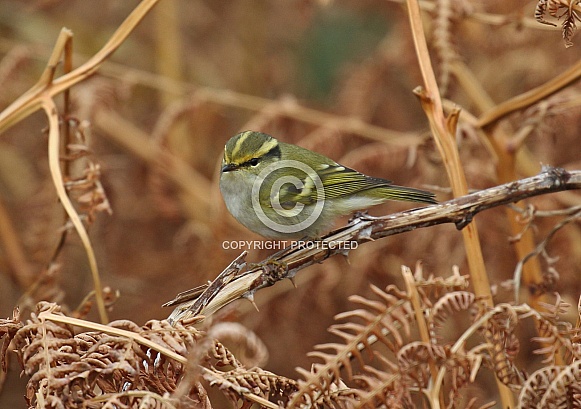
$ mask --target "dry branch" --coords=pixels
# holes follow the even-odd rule
[[[65,113],[68,108],[68,90],[76,84],[86,79],[96,72],[105,60],[119,47],[152,7],[156,4],[158,0],[143,0],[133,11],[118,28],[105,45],[88,61],[76,69],[70,72],[73,33],[66,28],[62,29],[46,67],[37,83],[4,110],[0,114],[0,134],[12,126],[26,118],[37,110],[41,109],[45,111],[49,124],[49,144],[48,149],[49,167],[57,195],[81,239],[86,251],[93,279],[96,295],[97,306],[100,318],[103,323],[108,322],[108,316],[104,304],[100,279],[96,258],[87,232],[65,189],[63,176],[60,164],[60,136],[58,110],[53,98],[60,93],[65,92]],[[66,72],[63,76],[55,78],[57,68],[62,58]]]
[[[479,127],[484,128],[496,124],[499,120],[516,111],[524,109],[552,95],[577,81],[581,76],[581,60],[574,65],[568,68],[562,73],[539,86],[496,105],[480,116],[478,123]]]
[[[336,254],[348,254],[350,248],[355,248],[360,244],[396,234],[445,223],[454,223],[459,230],[466,227],[479,212],[495,207],[520,201],[526,198],[554,192],[581,188],[581,171],[568,171],[559,168],[545,167],[539,175],[483,190],[436,205],[397,213],[381,217],[374,217],[364,214],[357,214],[349,224],[330,233],[317,242],[303,242],[285,249],[247,271],[242,271],[249,266],[245,262],[246,251],[234,260],[212,283],[181,294],[164,306],[177,306],[168,319],[173,322],[199,315],[209,316],[232,301],[242,298],[253,300],[254,293],[261,288],[268,287],[283,279],[293,279],[297,272],[315,263],[319,263]]]

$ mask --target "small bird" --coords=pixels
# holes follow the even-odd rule
[[[221,168],[220,189],[227,208],[239,222],[252,231],[268,238],[279,239],[293,239],[316,238],[331,229],[336,218],[391,200],[398,200],[433,204],[437,203],[434,194],[423,190],[395,185],[389,180],[367,176],[359,172],[339,164],[323,155],[295,145],[281,142],[267,134],[253,131],[246,131],[233,136],[226,144]]]

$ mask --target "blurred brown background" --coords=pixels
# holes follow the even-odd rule
[[[159,307],[178,293],[214,278],[240,251],[223,249],[224,240],[261,240],[237,224],[227,212],[218,191],[218,169],[225,141],[243,129],[256,129],[325,154],[350,167],[409,186],[440,186],[439,200],[448,200],[446,173],[429,136],[427,121],[412,90],[421,83],[405,8],[393,1],[279,1],[163,0],[93,78],[71,89],[72,116],[93,126],[83,134],[92,153],[89,159],[100,166],[100,179],[114,213],[99,213],[89,229],[104,284],[121,293],[110,313],[110,319],[128,319],[140,324],[165,317],[172,311]],[[354,307],[346,299],[351,294],[369,295],[369,283],[382,287],[392,283],[401,285],[401,264],[413,267],[421,259],[426,274],[449,275],[454,265],[467,274],[461,234],[451,225],[409,232],[360,247],[348,261],[337,257],[298,273],[296,290],[288,281],[257,293],[258,313],[248,302],[236,302],[223,319],[238,321],[256,332],[269,348],[270,360],[263,368],[295,378],[294,366],[310,367],[307,352],[317,343],[337,340],[325,331],[337,313]],[[7,318],[17,303],[26,315],[40,299],[53,299],[72,312],[93,288],[86,255],[75,233],[70,234],[49,275],[45,268],[56,248],[65,220],[48,172],[45,116],[38,112],[0,136],[0,207],[24,258],[15,264],[4,244],[0,249],[0,315]],[[532,21],[535,1],[453,1],[455,17],[450,20],[450,50],[470,68],[476,82],[498,103],[548,81],[580,59],[578,39],[566,50],[559,30],[520,22],[523,16]],[[94,55],[136,5],[136,1],[0,1],[0,106],[5,108],[38,80],[62,26],[74,32],[75,67]],[[539,119],[524,148],[529,158],[518,170],[522,177],[539,172],[541,163],[573,169],[581,168],[579,84],[552,97],[546,104],[559,107]],[[493,209],[476,217],[491,283],[497,285],[512,277],[517,260],[511,247],[505,209]],[[557,234],[549,248],[551,256],[560,257],[553,267],[561,274],[555,289],[575,305],[580,290],[581,232],[577,223]],[[495,161],[477,134],[463,123],[457,139],[471,190],[496,185]],[[441,85],[449,81],[444,95],[468,112],[479,113],[466,89],[451,77],[446,81],[445,50],[439,49],[433,29],[437,15],[428,11],[425,23]],[[1,407],[23,407],[23,383],[17,379],[18,364],[11,361],[11,373],[0,398]],[[157,160],[142,154],[143,146],[168,153],[189,170],[168,178]],[[568,192],[530,200],[545,211],[581,203],[577,194]],[[507,123],[514,133],[538,115],[539,106],[511,116]],[[547,219],[536,222],[535,237],[543,239],[556,220]],[[374,216],[411,207],[405,204],[393,203],[370,210]],[[505,24],[489,24],[473,13],[504,17]],[[250,249],[249,261],[260,261],[271,252]],[[512,292],[499,290],[499,299],[511,300]],[[86,318],[97,320],[94,308]],[[82,172],[72,164],[71,174]],[[133,133],[121,125],[137,127]]]

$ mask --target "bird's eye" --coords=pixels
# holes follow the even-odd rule
[[[254,167],[258,165],[259,163],[259,159],[257,158],[253,158],[248,161],[248,162],[250,165]]]

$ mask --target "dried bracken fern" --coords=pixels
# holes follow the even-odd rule
[[[103,66],[155,0],[141,0],[137,10],[99,53],[74,57],[88,62],[72,72],[72,43],[58,42],[41,81],[17,101],[28,103],[0,115],[5,159],[13,147],[33,169],[34,177],[23,178],[22,168],[5,162],[1,167],[16,183],[36,193],[35,203],[4,191],[0,174],[0,213],[6,208],[7,217],[0,220],[0,278],[10,280],[25,274],[2,276],[21,261],[30,266],[28,278],[0,284],[3,312],[21,306],[11,319],[0,321],[2,366],[16,379],[19,354],[31,404],[38,407],[83,406],[114,408],[147,407],[201,408],[224,407],[221,392],[238,408],[310,405],[314,407],[460,408],[489,407],[501,400],[492,382],[495,377],[510,385],[521,407],[579,407],[579,326],[568,324],[565,303],[549,301],[557,289],[565,301],[577,299],[581,236],[578,217],[545,247],[550,221],[531,220],[522,233],[494,210],[478,216],[479,236],[485,260],[471,262],[456,231],[430,228],[367,245],[350,255],[351,265],[326,259],[330,254],[309,258],[311,281],[282,301],[278,291],[249,316],[272,348],[273,366],[287,371],[296,365],[296,355],[321,335],[314,327],[343,306],[344,294],[361,294],[358,313],[346,313],[332,330],[341,340],[314,350],[323,360],[299,382],[265,370],[265,351],[245,329],[219,331],[210,318],[219,302],[208,304],[205,324],[116,321],[101,329],[59,313],[54,305],[44,304],[28,319],[38,299],[79,304],[77,287],[87,266],[74,243],[54,252],[63,219],[60,203],[70,196],[85,225],[101,210],[109,211],[105,187],[116,210],[115,218],[93,225],[90,234],[98,252],[93,264],[105,262],[103,281],[127,294],[128,287],[138,296],[122,297],[123,311],[144,321],[156,314],[165,292],[182,292],[187,273],[195,271],[193,286],[209,281],[233,256],[215,243],[237,237],[219,197],[217,164],[224,141],[242,127],[266,131],[287,142],[298,143],[361,170],[420,188],[423,183],[449,187],[443,171],[451,156],[437,156],[416,100],[409,93],[421,81],[405,14],[417,3],[425,13],[411,16],[414,40],[425,38],[418,26],[432,24],[431,48],[440,80],[424,82],[425,98],[438,102],[437,84],[445,95],[443,119],[453,131],[456,106],[461,109],[457,131],[449,134],[458,144],[469,187],[484,195],[491,185],[510,182],[499,198],[510,200],[521,175],[537,173],[537,163],[558,164],[567,169],[579,169],[579,88],[579,64],[572,52],[543,41],[561,29],[567,45],[573,41],[581,4],[572,0],[538,0],[536,16],[541,23],[564,24],[552,32],[521,10],[527,2],[450,0],[369,2],[265,2],[243,2],[235,7],[218,7],[212,2],[187,2],[187,12],[174,2],[158,2],[163,24],[147,24],[115,54],[115,60]],[[100,14],[80,2],[66,14],[59,0],[37,0],[33,7],[25,2],[5,2],[8,18],[2,19],[0,82],[4,107],[30,83],[40,61],[46,61],[45,47],[47,27],[74,26],[76,50],[94,50],[112,27],[102,21],[121,21],[127,7],[105,6]],[[375,53],[368,53],[377,45],[364,41],[352,58],[333,51],[337,32],[364,37],[343,23],[327,34],[320,32],[322,18],[339,14],[358,19],[373,15],[389,33]],[[516,257],[529,266],[539,259],[545,268],[531,282],[524,271],[520,296],[532,305],[522,304],[508,292],[485,296],[474,278],[475,295],[460,271],[487,276],[495,287],[514,269],[513,252],[505,238],[513,235]],[[53,187],[39,204],[38,187],[47,186],[46,141],[31,138],[43,127],[40,116],[28,116],[42,105],[51,124],[51,169],[64,171],[55,183],[68,189],[56,202]],[[424,258],[431,274],[415,273],[415,291],[367,290],[366,280],[382,286],[392,283],[400,263]],[[313,66],[325,80],[341,72],[327,101],[312,101],[302,68]],[[557,210],[579,204],[578,191],[533,198],[539,209]],[[314,34],[326,37],[315,58],[296,52],[307,47]],[[187,249],[175,238],[182,222],[196,227]],[[0,373],[1,404],[25,393],[4,383]],[[474,226],[472,210],[448,218],[459,227]],[[258,291],[254,278],[236,287],[250,297]],[[240,344],[258,354],[254,363],[240,355]],[[71,314],[87,318],[92,298]],[[320,299],[295,309],[302,298],[303,291]],[[431,71],[425,53],[419,52],[421,71]],[[96,127],[95,139],[85,138],[88,120]],[[567,184],[571,174],[563,171],[553,186]],[[182,123],[188,126],[185,140],[174,139]],[[441,276],[454,262],[460,266],[452,277]],[[386,221],[365,219],[370,232]],[[442,200],[450,190],[434,187]],[[97,160],[86,155],[93,149],[102,155]],[[178,40],[152,44],[157,32],[159,39]],[[119,99],[118,90],[136,91]],[[470,206],[475,196],[458,198]],[[60,93],[72,91],[61,106]],[[167,105],[168,96],[178,98],[176,105]],[[235,275],[231,283],[240,284],[244,277]],[[453,204],[439,207],[440,217]],[[180,41],[177,31],[194,41]],[[513,408],[508,399],[497,406]],[[388,303],[379,292],[396,298]],[[550,307],[539,306],[540,294]],[[1,229],[14,224],[14,234]],[[104,287],[94,280],[94,292]],[[297,405],[290,404],[305,389]],[[542,185],[528,185],[532,193]]]
[[[430,333],[428,341],[410,339],[418,315],[414,313],[407,295],[391,285],[386,292],[373,287],[373,292],[380,297],[380,301],[357,297],[350,297],[364,308],[336,316],[348,322],[331,326],[330,331],[341,337],[345,344],[321,344],[309,355],[322,359],[324,364],[314,364],[312,372],[298,369],[306,379],[299,382],[300,388],[291,401],[291,405],[322,403],[331,394],[332,386],[354,383],[357,387],[346,388],[343,396],[335,397],[334,404],[347,402],[354,407],[374,408],[382,405],[405,408],[446,403],[448,408],[462,408],[476,405],[478,400],[471,396],[477,386],[477,374],[487,370],[514,391],[520,393],[523,402],[545,402],[540,407],[558,407],[564,396],[571,402],[578,398],[578,351],[577,332],[559,318],[569,306],[557,298],[554,304],[544,306],[546,311],[537,311],[526,305],[500,304],[492,309],[476,299],[472,292],[441,287],[442,280],[434,280],[434,286],[439,285],[438,291],[432,291],[424,279],[422,289],[436,297],[432,302],[426,295],[421,297],[421,308],[429,323]],[[546,360],[553,361],[560,351],[566,350],[573,363],[568,366],[552,366],[549,372],[540,371],[529,377],[527,369],[517,358],[521,351],[517,327],[532,316],[540,326],[539,332],[546,336],[531,338],[544,346],[533,352],[547,356]],[[458,333],[458,338],[443,340],[439,332],[446,321],[458,322],[458,315],[464,312],[469,325]],[[476,343],[469,350],[468,341],[472,337]],[[532,396],[540,390],[545,398]],[[415,277],[421,277],[421,272],[417,272]],[[458,279],[457,271],[452,278]],[[363,319],[363,325],[356,322]]]
[[[323,359],[324,364],[314,364],[312,373],[298,367],[298,371],[307,379],[300,381],[300,388],[291,401],[290,405],[297,405],[301,402],[317,402],[323,396],[327,396],[331,391],[331,385],[341,380],[340,370],[345,367],[351,379],[353,372],[350,360],[355,356],[361,364],[365,363],[360,350],[371,348],[371,344],[378,341],[392,351],[397,351],[404,343],[403,335],[409,336],[410,327],[411,307],[407,300],[400,297],[404,294],[389,290],[386,292],[372,285],[371,290],[378,296],[380,300],[371,300],[358,296],[351,296],[350,300],[359,304],[362,308],[337,315],[335,319],[350,320],[346,323],[333,325],[329,331],[345,340],[345,344],[336,343],[319,345],[316,350],[309,355]],[[353,321],[363,321],[362,325]],[[320,352],[326,350],[332,352]]]
[[[561,368],[559,372],[549,384],[540,401],[537,407],[548,408],[580,407],[581,401],[579,394],[581,386],[581,361],[578,360],[569,365]]]
[[[211,329],[209,336],[220,340],[220,343],[231,344],[237,345],[238,351],[238,359],[242,362],[244,366],[249,368],[254,367],[260,367],[266,364],[268,360],[268,350],[266,346],[256,334],[249,330],[241,324],[232,322],[224,322],[214,324]]]
[[[519,371],[514,362],[514,358],[518,352],[519,344],[518,340],[514,334],[515,328],[518,322],[518,316],[516,312],[507,306],[499,310],[489,318],[483,331],[484,337],[490,346],[490,354],[495,373],[498,379],[507,386],[516,387],[522,384],[525,378],[524,374]]]
[[[475,297],[473,293],[466,291],[454,291],[442,296],[434,305],[430,311],[430,320],[429,318],[431,342],[434,344],[438,344],[441,338],[438,334],[438,331],[444,321],[448,319],[451,315],[455,315],[462,311],[465,311],[469,309],[474,305]]]
[[[425,364],[428,362],[434,362],[437,366],[441,366],[445,365],[449,352],[445,347],[419,341],[413,341],[403,346],[397,353],[397,366],[399,371],[402,376],[402,382],[408,387],[416,387],[422,389],[427,387],[430,380],[430,374],[429,367]]]
[[[72,140],[66,146],[67,151],[62,160],[69,162],[68,166],[69,168],[81,165],[82,168],[78,171],[78,175],[70,176],[65,180],[65,186],[69,192],[74,196],[82,211],[86,221],[91,225],[94,221],[97,213],[101,212],[105,212],[111,215],[112,209],[100,179],[101,179],[101,166],[88,158],[90,154],[89,142],[90,124],[86,121],[80,121],[75,118],[67,118],[67,127]]]
[[[13,317],[8,319],[0,319],[0,339],[3,339],[2,347],[0,353],[1,368],[3,372],[7,372],[7,354],[9,346],[11,341],[14,337],[17,332],[22,328],[22,324],[20,320],[20,314],[19,309],[13,309]]]
[[[256,395],[268,400],[276,402],[280,405],[286,405],[289,399],[298,389],[298,383],[294,380],[286,378],[258,368],[247,369],[243,368],[239,368],[220,374],[220,378],[213,379],[210,384],[223,388],[226,393],[234,405],[241,397],[240,390],[246,389]],[[236,386],[234,389],[232,385]]]
[[[372,286],[373,299],[356,296],[350,297],[360,308],[336,316],[344,322],[331,326],[329,331],[343,339],[343,343],[320,344],[310,355],[323,360],[310,371],[298,369],[305,379],[296,381],[256,367],[248,369],[215,335],[241,334],[240,329],[219,328],[202,331],[193,327],[193,323],[152,321],[141,327],[127,320],[113,322],[94,331],[75,333],[72,326],[84,322],[66,317],[55,304],[42,303],[26,322],[22,323],[16,310],[12,319],[0,320],[0,332],[3,336],[2,365],[6,368],[7,345],[11,342],[25,374],[29,376],[26,397],[29,407],[81,408],[138,407],[174,408],[212,407],[207,388],[218,388],[235,406],[250,407],[254,402],[266,407],[287,407],[374,408],[383,405],[392,408],[409,408],[440,403],[449,408],[474,407],[479,400],[470,394],[479,388],[477,374],[487,369],[520,395],[520,407],[566,407],[564,402],[578,404],[581,385],[579,332],[559,317],[571,307],[557,296],[554,303],[544,305],[544,311],[537,311],[526,305],[500,304],[493,308],[481,304],[470,291],[456,291],[454,286],[442,286],[442,280],[433,280],[434,290],[422,279],[423,290],[436,298],[420,297],[421,307],[430,325],[429,340],[415,340],[413,336],[418,317],[407,294],[392,286],[384,290]],[[543,345],[533,352],[547,356],[546,361],[555,361],[560,351],[566,351],[570,362],[566,365],[549,365],[529,375],[517,358],[521,342],[515,329],[531,316],[538,323],[541,336],[531,339]],[[456,320],[461,312],[470,312],[468,326],[460,331],[457,339],[443,341],[438,333],[444,322]],[[478,341],[470,350],[466,348],[471,337]],[[449,280],[456,283],[459,277],[456,271]]]
[[[469,285],[469,275],[461,275],[457,266],[452,266],[452,275],[445,277],[436,277],[432,274],[425,278],[424,278],[422,265],[419,262],[413,275],[416,287],[420,291],[427,297],[432,291],[435,297],[439,297],[439,294],[468,289]]]
[[[541,306],[547,310],[539,312],[539,317],[538,328],[539,336],[532,339],[543,346],[533,352],[537,354],[546,355],[544,363],[554,363],[557,355],[564,351],[567,355],[570,361],[581,359],[581,351],[580,346],[577,341],[573,336],[577,335],[577,331],[573,330],[572,324],[559,318],[563,314],[570,308],[570,305],[564,302],[557,293],[555,304],[542,303]]]
[[[562,24],[562,34],[566,47],[570,47],[573,45],[572,38],[576,29],[576,21],[581,21],[579,10],[580,0],[539,0],[535,10],[535,18],[539,23],[555,26],[557,25],[549,21],[544,18],[547,13],[553,17],[559,20],[564,17]]]
[[[236,406],[248,407],[257,402],[266,407],[275,408],[274,402],[284,405],[298,388],[298,382],[256,367],[248,369],[217,339],[209,338],[207,333],[192,326],[199,320],[170,324],[166,321],[150,321],[141,327],[128,320],[115,321],[106,326],[66,317],[57,305],[43,302],[25,323],[21,322],[17,310],[12,319],[0,320],[0,335],[5,336],[2,353],[2,367],[6,370],[8,343],[12,344],[25,375],[30,377],[27,385],[26,400],[29,407],[80,408],[131,408],[144,407],[167,408],[212,408],[206,389],[217,388]],[[99,330],[74,334],[73,325],[85,325]],[[222,329],[215,332],[213,336],[232,332]]]
[[[385,363],[392,371],[381,370],[369,365],[364,367],[365,373],[359,374],[354,376],[354,380],[359,387],[357,398],[351,401],[355,407],[366,408],[376,408],[384,405],[388,408],[394,408],[413,407],[413,403],[410,392],[407,388],[405,388],[398,373],[393,373],[393,363]],[[380,360],[384,360],[380,355]]]
[[[353,380],[360,387],[350,391],[353,396],[342,396],[340,401],[347,401],[356,407],[377,407],[382,404],[392,407],[415,407],[422,399],[421,391],[428,391],[433,377],[428,362],[439,368],[446,368],[449,380],[448,396],[452,407],[463,402],[460,392],[463,387],[474,380],[483,360],[482,347],[466,352],[460,350],[452,352],[449,343],[441,345],[435,342],[414,341],[409,339],[414,322],[414,314],[407,294],[391,286],[385,291],[372,287],[373,292],[380,300],[372,300],[357,296],[350,298],[364,307],[350,312],[339,314],[336,318],[350,321],[345,323],[333,325],[329,330],[344,339],[345,344],[325,344],[317,346],[317,351],[310,354],[323,360],[325,364],[314,364],[312,373],[299,369],[306,379],[300,382],[300,388],[290,405],[300,402],[316,402],[331,391],[325,389],[334,383],[343,383]],[[474,304],[474,295],[468,292],[452,292],[441,297],[432,308],[427,296],[422,297],[423,306],[430,317],[435,308],[438,322],[445,321],[447,314],[470,309]],[[434,294],[443,291],[442,280],[433,280],[434,289],[430,288],[426,280],[422,280],[423,289]],[[359,363],[357,372],[351,360],[356,359]],[[455,274],[450,281],[458,282],[459,275]],[[340,376],[344,368],[346,372],[346,378]],[[333,351],[324,354],[321,349]],[[372,355],[362,350],[373,351]],[[353,322],[363,320],[363,324]],[[377,362],[381,364],[378,369]]]
[[[463,15],[469,12],[470,5],[464,0],[437,0],[435,3],[434,15],[435,14],[432,31],[434,49],[437,54],[439,65],[439,71],[438,84],[440,92],[443,96],[447,95],[450,86],[451,66],[454,61],[460,58],[453,39],[455,36],[453,30],[456,23]]]
[[[184,365],[167,358],[161,354],[139,345],[129,338],[98,332],[88,332],[75,335],[71,326],[43,319],[43,313],[62,315],[55,304],[40,303],[38,310],[14,336],[13,342],[25,374],[29,375],[26,397],[29,407],[42,407],[46,406],[74,408],[88,404],[92,407],[101,407],[118,401],[129,408],[146,398],[157,400],[157,407],[171,407],[162,395],[173,392],[185,369]],[[192,348],[203,335],[192,328],[173,328],[166,323],[153,321],[141,328],[129,321],[119,321],[109,324],[113,328],[119,328],[140,334],[158,344],[182,355],[187,355],[188,348]],[[132,396],[131,391],[149,391],[140,397]]]
[[[519,407],[524,408],[536,408],[545,394],[548,388],[559,374],[561,370],[561,367],[552,365],[554,366],[549,366],[543,367],[532,373],[523,385],[519,397]]]

